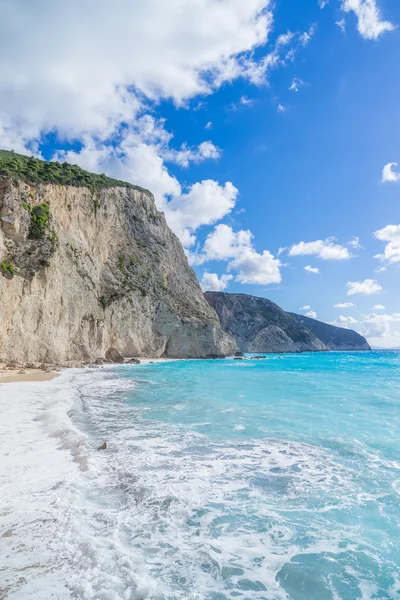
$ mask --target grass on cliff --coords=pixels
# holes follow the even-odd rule
[[[69,163],[49,162],[18,154],[12,151],[0,150],[0,175],[8,176],[15,181],[23,181],[30,184],[54,184],[79,187],[87,187],[93,190],[102,188],[121,187],[132,188],[141,191],[147,191],[140,187],[132,184],[111,178],[103,174],[100,175],[87,172],[76,165],[70,165]]]

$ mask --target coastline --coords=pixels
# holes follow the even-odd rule
[[[20,364],[10,364],[0,363],[0,386],[11,383],[22,383],[47,382],[59,377],[62,371],[68,371],[72,369],[77,369],[81,370],[85,369],[111,367],[130,366],[134,366],[130,361],[137,358],[142,365],[180,359],[145,357],[130,357],[125,359],[125,363],[108,363],[100,364],[90,363],[86,364],[82,363],[73,363],[62,365],[44,365],[43,367],[35,366],[31,366]]]

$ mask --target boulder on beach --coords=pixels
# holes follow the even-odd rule
[[[117,349],[112,347],[107,350],[105,355],[106,359],[114,363],[124,363],[124,359],[123,357]]]
[[[132,358],[128,360],[127,359],[126,364],[141,364],[141,361],[139,359],[135,358]]]

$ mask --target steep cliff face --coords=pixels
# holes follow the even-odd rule
[[[364,337],[354,331],[329,325],[316,320],[292,313],[285,312],[275,304],[267,299],[241,294],[231,294],[216,292],[206,292],[205,297],[218,314],[223,329],[235,338],[241,350],[247,352],[289,352],[335,350],[370,350],[370,346]]]
[[[71,360],[93,360],[113,345],[126,355],[184,357],[224,356],[236,350],[236,343],[221,328],[216,314],[205,300],[193,271],[189,266],[179,241],[168,227],[163,214],[157,211],[151,193],[139,188],[129,187],[92,188],[38,183],[31,184],[5,176],[0,176],[0,359],[24,362],[42,361],[60,363]]]
[[[311,318],[296,314],[290,313],[298,322],[304,326],[320,339],[329,350],[343,351],[362,350],[372,350],[366,339],[358,333],[353,330],[342,328],[327,324]]]
[[[205,298],[218,314],[223,329],[235,339],[240,349],[245,352],[286,352],[319,351],[327,349],[323,343],[310,331],[303,326],[294,318],[272,302],[266,299],[243,294],[232,294],[217,292],[205,292]]]

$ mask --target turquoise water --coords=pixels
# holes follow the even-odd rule
[[[177,361],[92,371],[90,375],[77,375],[74,384],[80,395],[71,417],[75,425],[88,436],[86,444],[93,447],[107,439],[108,451],[96,454],[88,470],[83,470],[68,500],[74,514],[68,525],[72,547],[69,558],[76,565],[71,587],[78,598],[188,600],[343,600],[400,598],[400,352],[383,352],[285,355],[269,355],[265,360]]]

